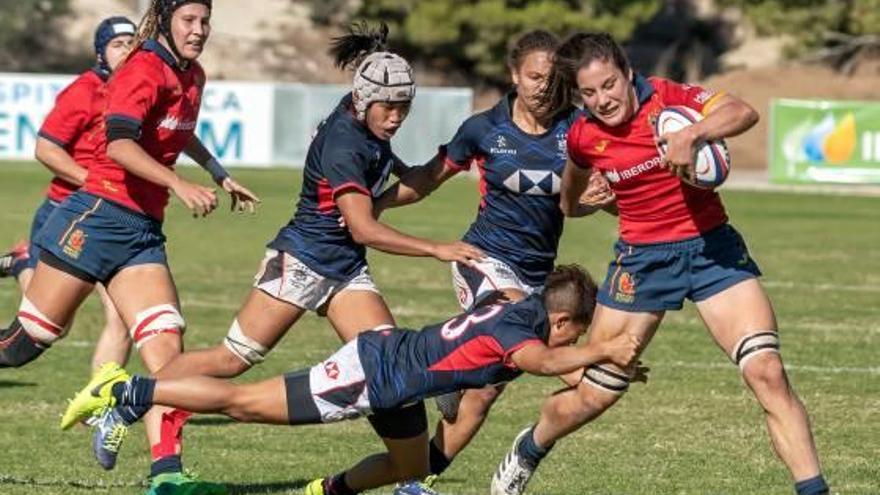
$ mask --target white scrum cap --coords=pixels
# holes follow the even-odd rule
[[[370,104],[377,102],[409,102],[415,97],[416,87],[412,69],[407,61],[398,55],[388,52],[375,52],[366,57],[355,72],[354,81],[355,107],[358,119],[365,120],[366,111]]]

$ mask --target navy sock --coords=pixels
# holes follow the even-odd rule
[[[534,432],[534,427],[532,427],[521,440],[517,446],[517,452],[520,456],[532,469],[536,468],[541,461],[549,452],[552,449],[553,445],[545,448],[538,446],[535,442],[533,434]]]
[[[161,474],[182,472],[182,463],[180,455],[173,455],[169,456],[163,457],[154,461],[151,466],[151,477],[155,477]]]
[[[432,439],[429,444],[430,470],[431,474],[438,475],[442,474],[449,466],[453,460],[448,459],[442,450],[438,447]]]
[[[816,477],[800,481],[795,483],[795,488],[797,495],[829,495],[830,491],[828,486],[823,476],[821,474]]]
[[[324,490],[326,495],[357,495],[358,493],[348,486],[345,480],[345,471],[334,476],[324,480]]]
[[[153,393],[155,388],[156,380],[151,378],[137,376],[133,376],[126,382],[120,382],[113,385],[111,392],[116,400],[116,404],[115,410],[127,425],[130,425],[137,421],[149,410],[152,405]]]

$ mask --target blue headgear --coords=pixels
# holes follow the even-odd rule
[[[111,70],[105,56],[105,51],[110,42],[115,38],[119,36],[128,35],[134,36],[137,31],[137,27],[133,21],[121,16],[114,16],[103,20],[98,26],[95,32],[94,39],[94,47],[97,58],[97,63],[95,70],[106,78],[110,75]]]
[[[175,11],[183,5],[191,3],[197,3],[202,4],[208,7],[209,11],[212,10],[212,0],[158,0],[158,17],[159,31],[166,39],[171,49],[178,58],[181,58],[177,47],[174,42],[171,32],[171,20]]]

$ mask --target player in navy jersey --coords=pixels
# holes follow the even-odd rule
[[[394,321],[368,270],[365,248],[370,247],[391,253],[412,256],[432,256],[442,261],[470,262],[483,254],[465,242],[440,243],[403,234],[377,221],[372,212],[372,200],[381,194],[390,175],[403,173],[405,167],[392,151],[390,141],[407,116],[416,90],[411,68],[403,58],[385,50],[387,27],[375,30],[359,24],[347,35],[335,39],[331,50],[340,68],[355,67],[353,89],[320,125],[308,150],[299,202],[291,221],[283,226],[272,241],[254,279],[253,287],[233,321],[223,342],[212,348],[182,354],[154,374],[161,378],[200,375],[224,377],[237,376],[264,360],[269,351],[308,310],[326,316],[342,341],[347,342],[363,331],[381,326],[394,326]],[[403,472],[420,459],[409,456],[392,459]],[[373,420],[378,432],[394,441],[393,432],[385,433],[384,419],[379,415]]]
[[[342,474],[313,481],[305,490],[306,495],[351,495],[427,472],[427,423],[424,408],[405,407],[431,396],[457,390],[507,382],[525,372],[545,376],[564,374],[596,362],[628,362],[638,353],[639,342],[628,334],[602,345],[573,345],[589,324],[595,304],[596,284],[577,266],[561,266],[547,278],[544,290],[519,302],[483,306],[417,332],[393,328],[364,332],[341,348],[334,355],[311,368],[248,385],[236,385],[226,381],[202,376],[167,380],[128,375],[123,371],[92,381],[77,395],[65,415],[84,417],[94,409],[114,405],[143,406],[162,404],[201,413],[220,412],[242,422],[301,425],[332,422],[388,412],[398,417],[396,428],[402,437],[415,439],[410,443],[387,442],[389,453],[370,456]],[[388,456],[409,456],[423,461],[414,473],[395,470]]]
[[[479,170],[481,199],[476,219],[464,235],[464,240],[480,248],[487,255],[483,260],[469,264],[452,263],[453,282],[460,305],[464,310],[502,299],[518,301],[542,287],[555,262],[564,219],[559,206],[560,178],[566,162],[566,138],[568,129],[580,112],[573,105],[550,114],[543,109],[538,98],[549,74],[552,54],[559,43],[558,37],[546,31],[536,30],[523,35],[514,42],[508,56],[508,64],[514,87],[492,108],[468,118],[427,167],[403,178],[380,199],[378,206],[383,209],[417,201],[456,173],[476,165]],[[444,417],[431,444],[432,475],[439,475],[475,435],[500,392],[501,387],[489,387],[484,390],[470,390],[437,398],[438,405]],[[603,177],[597,174],[585,195],[579,215],[587,215],[603,207],[612,207],[615,199]]]

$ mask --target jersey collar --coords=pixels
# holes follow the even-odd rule
[[[635,87],[637,98],[640,104],[644,103],[655,93],[654,87],[650,83],[647,78],[636,72],[633,83]]]
[[[148,39],[143,44],[143,49],[150,52],[153,52],[169,66],[174,69],[181,70],[181,69],[175,58],[171,52],[155,39]]]

